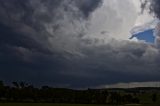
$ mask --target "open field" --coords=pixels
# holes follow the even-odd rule
[[[158,105],[152,105],[154,104],[150,105],[97,105],[99,104],[96,105],[92,104],[94,105],[90,104],[59,104],[45,103],[0,103],[0,106],[160,106]]]

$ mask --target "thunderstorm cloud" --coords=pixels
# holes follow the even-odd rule
[[[134,25],[138,16],[138,13],[132,0],[54,0],[0,0],[0,79],[6,81],[24,81],[31,82],[38,85],[42,85],[46,84],[59,87],[90,87],[114,83],[121,82],[146,81],[155,81],[160,80],[160,52],[158,47],[154,44],[148,44],[142,41],[135,42],[129,40],[129,32]],[[154,0],[151,4],[151,9],[159,18],[159,8],[160,4],[158,0]]]

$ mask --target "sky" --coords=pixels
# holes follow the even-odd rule
[[[142,8],[140,0],[11,0],[0,0],[0,79],[6,82],[19,81],[24,81],[38,86],[45,85],[56,87],[78,88],[97,87],[103,85],[118,83],[122,82],[126,83],[131,82],[143,82],[160,81],[160,48],[159,31],[158,22],[154,32],[155,40],[152,44],[141,40],[132,40],[128,39],[133,35],[129,32],[135,27],[144,25],[156,18],[159,18],[159,0],[148,1],[146,8]],[[148,5],[151,6],[149,11]]]

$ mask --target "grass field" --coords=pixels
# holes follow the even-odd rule
[[[53,104],[49,103],[51,104],[47,103],[0,103],[0,106],[118,106],[116,105],[96,105],[82,104]],[[160,106],[160,105],[117,105],[120,106]]]

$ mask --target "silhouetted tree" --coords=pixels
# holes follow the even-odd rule
[[[20,88],[25,88],[25,82],[20,82],[19,84]]]
[[[155,93],[153,94],[152,95],[152,101],[155,102],[157,101],[157,94]]]
[[[4,97],[5,90],[3,81],[0,81],[0,98]]]
[[[4,87],[4,85],[3,81],[0,81],[0,87]]]
[[[12,82],[13,86],[17,88],[19,88],[20,87],[18,83],[19,82]]]

